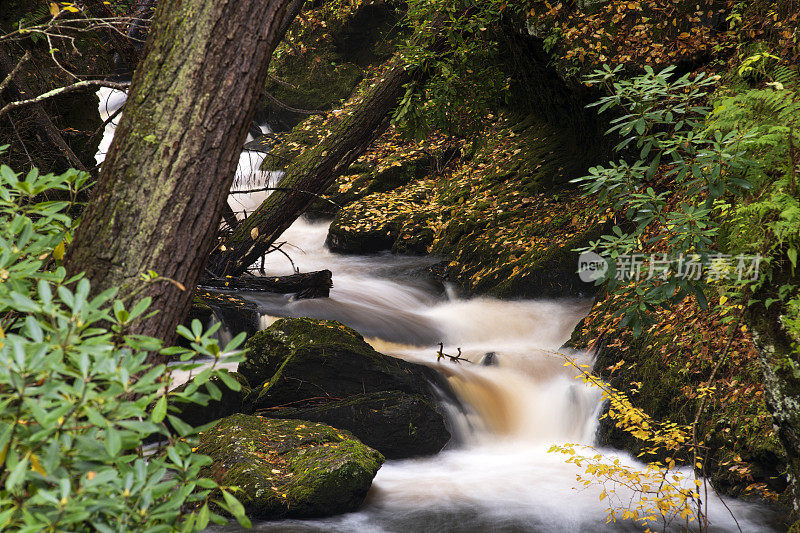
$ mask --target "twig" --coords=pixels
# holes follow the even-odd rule
[[[472,361],[462,357],[462,353],[461,348],[457,348],[458,353],[454,356],[443,352],[443,344],[441,341],[439,344],[439,350],[437,353],[437,362],[444,358],[448,358],[452,363],[458,363],[464,361],[472,363]]]
[[[268,77],[273,81],[278,84],[287,88],[294,89],[296,91],[297,87],[286,81],[281,79],[270,73],[268,73]]]
[[[108,125],[110,123],[120,115],[124,107],[124,103],[120,107],[111,114],[92,134],[86,142],[87,145],[91,146],[92,143],[97,135],[101,132],[103,132]]]
[[[22,67],[30,58],[30,51],[26,51],[24,55],[10,73],[3,80],[0,84],[0,96],[1,96],[6,87],[10,84],[11,80],[17,75],[19,71]]]
[[[283,109],[294,113],[306,115],[325,115],[329,112],[321,110],[306,110],[292,107],[282,102],[278,99],[269,93],[265,93],[268,100]]]
[[[8,104],[0,109],[0,117],[12,110],[22,107],[43,102],[48,99],[64,94],[77,91],[89,87],[106,87],[118,90],[126,90],[130,85],[130,83],[119,83],[100,80],[88,80],[78,82],[72,85],[55,89],[33,98],[25,100],[19,100]]]
[[[294,191],[311,195],[328,202],[341,209],[341,205],[319,194],[304,190],[287,187],[263,187],[261,188],[244,190],[242,191],[232,191],[228,194],[249,194],[258,192],[273,191],[280,191],[289,192]]]

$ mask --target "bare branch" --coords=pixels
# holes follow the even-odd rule
[[[294,113],[308,115],[325,115],[329,112],[321,110],[306,110],[292,107],[282,102],[272,95],[266,92],[266,98],[279,107],[283,109]]]
[[[231,191],[228,193],[232,195],[239,194],[249,194],[258,192],[273,191],[285,191],[283,192],[295,191],[308,194],[322,200],[330,203],[338,208],[342,207],[341,205],[319,194],[310,191],[287,187],[263,187],[259,188],[237,191]]]
[[[6,87],[10,84],[11,80],[16,76],[22,67],[30,58],[30,51],[26,51],[24,55],[10,73],[3,80],[0,84],[0,96],[1,96]]]
[[[126,90],[130,85],[130,83],[119,83],[100,80],[88,80],[78,82],[72,85],[55,89],[33,98],[25,100],[21,100],[9,103],[0,110],[0,117],[14,109],[42,102],[53,97],[68,93],[73,92],[89,87],[106,87],[118,90]]]
[[[274,75],[270,73],[268,73],[268,77],[273,81],[278,84],[287,88],[296,90],[297,88],[296,86],[286,81],[281,79]]]

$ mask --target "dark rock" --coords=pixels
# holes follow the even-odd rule
[[[381,354],[373,349],[356,331],[336,321],[323,321],[306,318],[280,319],[265,330],[259,332],[246,343],[248,350],[245,361],[239,365],[239,371],[259,394],[253,403],[256,408],[310,405],[315,402],[340,400],[356,395],[376,392],[395,391],[434,398],[432,383],[445,391],[449,390],[446,380],[433,369]]]
[[[236,294],[222,290],[204,287],[197,290],[192,309],[197,309],[198,313],[203,304],[211,310],[213,314],[233,336],[243,332],[249,337],[256,333],[260,328],[261,315],[256,304]]]
[[[180,419],[192,426],[197,427],[233,414],[251,412],[245,400],[252,391],[246,379],[236,371],[229,374],[243,387],[238,391],[231,390],[220,378],[213,377],[208,381],[220,390],[221,396],[219,400],[210,399],[206,405],[194,403],[178,404],[179,413],[177,415]],[[189,383],[177,387],[175,392],[181,392],[185,390]]]
[[[288,417],[323,422],[351,431],[359,438],[390,458],[409,457],[437,453],[451,440],[444,416],[437,407],[440,393],[455,398],[446,380],[435,370],[378,353],[355,331],[338,322],[298,318],[280,320],[248,341],[246,359],[238,368],[254,389],[242,409],[280,418]]]
[[[484,366],[497,366],[499,363],[495,352],[487,352],[480,361],[480,364]]]
[[[451,439],[442,414],[433,401],[421,395],[392,391],[356,395],[345,400],[332,402],[312,407],[272,409],[266,410],[263,414],[272,418],[292,418],[325,423],[351,432],[365,444],[379,451],[388,459],[399,459],[438,453]]]
[[[384,459],[378,452],[364,445],[349,433],[326,425],[297,420],[276,420],[239,414],[224,419],[201,437],[197,453],[209,455],[214,462],[202,470],[201,475],[212,478],[222,485],[236,485],[242,490],[237,495],[249,516],[261,518],[300,517],[324,516],[353,511],[359,507]]]

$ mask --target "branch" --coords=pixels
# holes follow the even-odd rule
[[[89,87],[106,87],[119,90],[126,90],[130,85],[130,83],[118,83],[101,80],[89,80],[78,82],[72,85],[55,89],[34,98],[12,102],[0,109],[0,117],[12,110],[22,107],[43,102],[43,101],[60,95],[77,91]]]
[[[297,87],[286,81],[281,79],[270,73],[268,73],[268,77],[273,81],[278,84],[287,88],[295,90],[297,89]]]
[[[263,187],[261,188],[251,189],[239,191],[231,191],[228,193],[232,195],[237,194],[249,194],[259,192],[271,191],[296,192],[305,193],[332,204],[338,208],[342,208],[341,205],[319,194],[309,191],[288,187]]]
[[[6,87],[10,84],[11,80],[16,76],[26,61],[27,62],[30,58],[30,51],[26,51],[24,55],[10,73],[3,80],[0,84],[0,96],[1,96]]]
[[[317,110],[306,110],[292,107],[282,102],[272,95],[268,93],[265,93],[268,100],[283,109],[294,113],[308,115],[326,115],[329,111]]]
[[[437,356],[437,362],[444,358],[448,358],[452,363],[459,363],[460,361],[464,361],[472,363],[469,359],[462,357],[462,353],[461,348],[457,348],[458,352],[455,356],[443,352],[443,343],[440,341],[439,346],[440,348],[436,354]]]

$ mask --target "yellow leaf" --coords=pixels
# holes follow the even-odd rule
[[[50,13],[52,16],[56,16],[60,13],[60,9],[57,3],[51,2],[49,5],[49,9]]]
[[[46,473],[39,462],[38,458],[35,454],[31,454],[30,456],[31,466],[31,470],[32,470],[42,475],[46,475]]]
[[[63,240],[62,242],[57,245],[54,249],[52,253],[52,255],[56,260],[60,260],[64,257],[65,253],[65,245]]]

